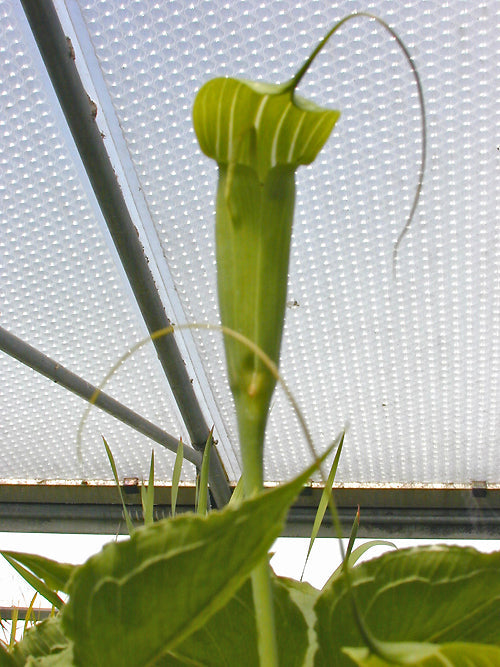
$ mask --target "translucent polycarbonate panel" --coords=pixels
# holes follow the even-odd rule
[[[98,384],[113,364],[131,345],[144,337],[144,329],[104,235],[98,212],[91,198],[54,95],[17,3],[0,3],[1,92],[0,138],[0,325],[92,383]],[[121,475],[143,478],[148,474],[152,443],[94,408],[83,429],[81,443],[77,442],[78,426],[88,404],[2,353],[0,357],[0,443],[1,447],[0,474],[1,480],[113,479],[100,435],[107,437]],[[151,345],[135,354],[110,381],[107,392],[177,437],[186,437]],[[158,480],[171,479],[173,455],[156,444]],[[184,469],[187,481],[193,482],[195,470],[187,463]]]
[[[362,17],[345,25],[317,60],[300,91],[316,101],[342,110],[342,117],[317,164],[300,171],[290,274],[289,299],[281,368],[304,411],[318,447],[323,447],[346,422],[350,425],[338,478],[342,483],[430,484],[499,481],[498,440],[499,326],[498,151],[499,6],[494,2],[414,2],[369,2],[368,9],[388,21],[404,40],[417,64],[425,91],[429,155],[423,196],[414,221],[401,246],[394,278],[392,268],[393,244],[406,221],[417,180],[421,148],[419,100],[410,69],[395,41],[376,23]],[[186,321],[218,321],[215,285],[213,214],[216,167],[199,152],[191,127],[191,108],[197,89],[211,76],[226,75],[280,82],[288,78],[335,20],[358,8],[360,3],[316,1],[232,2],[115,2],[82,0],[79,4],[88,35],[82,35],[82,46],[89,39],[136,171],[162,251],[156,260],[174,282]],[[266,453],[266,478],[274,482],[295,473],[311,458],[295,418],[279,391],[271,412]],[[236,428],[224,376],[223,350],[215,335],[193,333],[201,359],[200,375],[206,374],[233,449],[226,457],[237,458]]]
[[[307,419],[316,447],[323,448],[346,423],[350,424],[337,480],[346,484],[468,484],[473,480],[500,483],[498,455],[500,294],[498,233],[499,183],[498,107],[500,7],[492,0],[474,2],[425,0],[398,2],[374,0],[365,7],[389,22],[412,52],[423,83],[427,112],[428,162],[422,198],[414,221],[400,247],[395,276],[392,264],[393,246],[406,221],[416,185],[421,150],[420,113],[415,82],[402,52],[381,25],[361,17],[344,25],[315,63],[301,87],[301,93],[343,113],[317,163],[297,173],[297,198],[281,369]],[[359,3],[310,0],[168,2],[95,0],[60,0],[56,6],[75,47],[77,65],[88,83],[123,189],[140,213],[137,225],[169,313],[175,322],[218,322],[213,217],[217,167],[201,154],[192,131],[191,110],[196,91],[209,77],[225,75],[279,82],[289,78],[330,26],[339,18],[361,7]],[[3,133],[2,157],[16,166],[16,177],[5,186],[20,225],[16,258],[10,265],[11,295],[0,311],[18,332],[84,375],[97,348],[95,380],[109,361],[141,335],[129,297],[116,270],[60,128],[51,101],[43,101],[44,82],[22,89],[14,83],[27,55],[21,29],[8,22],[1,36],[8,42],[12,73],[3,77],[2,88],[10,115],[31,109],[20,133],[16,117]],[[239,449],[232,404],[225,377],[224,356],[219,334],[195,331],[185,335],[187,361],[203,406],[216,426],[221,456],[232,481],[239,475]],[[266,451],[266,479],[273,483],[296,473],[311,459],[298,422],[280,389],[271,408]],[[158,415],[167,430],[180,431],[169,403],[159,414],[156,401],[167,392],[148,390],[157,372],[152,354],[143,371],[138,367],[121,399],[141,400],[140,409]],[[39,255],[26,231],[36,219],[42,237],[55,240]],[[74,231],[76,241],[43,229],[42,209],[54,223]],[[48,292],[43,309],[33,297],[35,283]],[[19,388],[5,400],[8,405],[21,393]],[[31,210],[34,192],[41,209]],[[16,4],[1,0],[2,12]],[[95,460],[104,460],[97,444]]]

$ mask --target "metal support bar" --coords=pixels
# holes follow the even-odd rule
[[[0,349],[9,355],[68,390],[89,402],[97,388],[6,330],[0,326]],[[103,392],[100,392],[94,404],[101,409],[171,451],[176,452],[179,443],[178,439],[164,431],[152,423]],[[201,453],[184,444],[184,457],[196,466],[200,468],[202,459]]]
[[[100,505],[94,504],[81,504],[5,503],[0,503],[0,520],[2,524],[2,532],[12,532],[69,534],[73,533],[84,534],[92,534],[127,535],[128,532],[121,505],[117,504]],[[127,505],[127,509],[134,524],[143,525],[143,513],[140,505]],[[171,505],[154,507],[154,520],[158,521],[171,516]],[[176,515],[193,511],[193,505],[188,506],[176,506]]]
[[[125,270],[149,332],[153,333],[170,325],[135,227],[128,210],[98,127],[95,121],[95,111],[83,86],[57,14],[51,0],[22,0],[23,7],[83,163]],[[154,340],[157,353],[195,449],[203,450],[209,431],[174,336],[165,336]],[[226,475],[218,454],[214,451],[210,468],[210,487],[217,505],[223,506],[230,498],[230,490]]]
[[[19,621],[25,621],[25,620],[29,612],[29,617],[30,621],[39,621],[50,617],[53,612],[51,608],[45,608],[13,607],[0,607],[0,618],[5,621],[12,621],[14,617]]]
[[[409,539],[500,539],[500,515],[497,509],[451,509],[441,510],[426,508],[415,510],[408,508],[363,508],[358,538]],[[36,502],[10,502],[0,501],[0,521],[4,532],[15,532],[101,534],[127,534],[127,529],[123,517],[121,505],[117,503],[70,503],[45,502],[41,500]],[[282,533],[282,537],[296,537],[309,538],[316,514],[316,509],[293,506],[290,511]],[[343,537],[349,537],[357,507],[338,507]],[[335,538],[336,534],[327,512],[318,537]],[[170,503],[155,505],[155,520],[170,516]],[[141,505],[127,505],[134,521],[142,522]],[[193,511],[193,501],[183,505],[177,505],[176,512]],[[8,497],[7,490],[0,494]],[[194,501],[194,488],[190,491]],[[48,489],[41,489],[42,494]]]
[[[376,508],[362,508],[360,526],[357,534],[357,538],[408,539],[500,539],[500,514],[497,508],[449,508],[445,509],[393,507],[389,508],[378,507]],[[296,537],[310,537],[315,514],[313,510],[295,506],[291,509],[283,532],[283,536]],[[338,511],[344,537],[350,536],[357,507],[346,508],[340,507]],[[331,517],[326,513],[319,533],[319,537],[335,537],[335,530],[332,525]],[[393,493],[397,497],[398,491]]]

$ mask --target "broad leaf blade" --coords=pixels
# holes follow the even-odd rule
[[[304,660],[303,667],[311,667],[314,663],[314,657],[318,648],[315,627],[316,621],[315,604],[321,591],[304,582],[300,582],[290,579],[285,580],[292,599],[300,609],[306,621],[308,629],[308,649]]]
[[[393,646],[404,661],[400,664],[415,665],[422,667],[494,667],[500,665],[500,650],[498,646],[482,644],[455,642],[455,643],[442,645],[420,644],[407,645],[403,644]],[[360,667],[387,667],[390,663],[369,654],[368,650],[363,648],[345,648],[345,653]]]
[[[151,664],[200,627],[233,596],[279,535],[289,506],[316,466],[312,467],[294,481],[245,501],[235,508],[229,507],[206,516],[186,515],[137,529],[128,541],[110,544],[76,571],[69,584],[70,599],[63,611],[63,627],[74,643],[75,662],[79,665],[134,667]]]
[[[257,644],[257,634],[251,584],[249,578],[224,607],[214,614],[204,626],[189,636],[185,642],[174,648],[168,660],[158,662],[159,667],[178,664],[194,664],[206,667],[253,667],[259,664]],[[294,591],[286,580],[273,576],[271,580],[271,588],[274,602],[279,664],[288,667],[303,667],[308,647],[308,629],[302,607],[293,597]]]
[[[500,645],[500,553],[483,554],[471,548],[439,546],[402,550],[385,554],[379,558],[368,561],[351,570],[352,586],[358,607],[371,633],[381,642],[405,642],[441,645],[447,645],[455,642]],[[351,604],[343,575],[332,581],[321,593],[315,607],[318,620],[316,627],[320,647],[315,660],[315,666],[354,665],[353,661],[341,651],[343,647],[363,647],[362,641],[353,618]]]

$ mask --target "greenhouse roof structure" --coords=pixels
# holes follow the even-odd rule
[[[278,83],[288,80],[336,20],[362,8],[357,2],[316,0],[204,0],[200,2],[139,0],[0,0],[0,449],[0,522],[5,530],[114,532],[121,511],[102,437],[108,442],[132,507],[154,451],[159,516],[168,513],[176,447],[182,439],[185,454],[178,504],[191,506],[204,446],[212,426],[215,442],[209,475],[212,503],[223,507],[242,472],[234,406],[227,380],[223,342],[218,325],[214,224],[217,166],[200,151],[193,129],[192,111],[195,94],[209,78],[224,76]],[[420,199],[410,226],[405,228],[418,185],[423,153],[422,110],[414,75],[397,41],[376,21],[361,15],[342,26],[317,58],[299,88],[301,96],[342,113],[325,148],[313,164],[299,168],[280,371],[307,422],[317,452],[323,451],[344,427],[347,431],[334,488],[346,526],[361,504],[361,535],[498,536],[500,528],[500,268],[499,215],[500,169],[499,52],[500,8],[495,1],[373,0],[366,8],[389,23],[408,47],[423,85],[426,117],[426,167]],[[286,390],[278,386],[271,405],[265,447],[265,483],[271,487],[301,472],[313,458]],[[308,534],[323,484],[317,475],[290,512],[286,534]],[[148,335],[172,324],[176,332],[145,343]]]

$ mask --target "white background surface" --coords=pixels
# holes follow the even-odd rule
[[[12,550],[37,553],[61,562],[80,563],[101,549],[104,544],[114,539],[113,536],[83,535],[0,533],[0,550]],[[318,538],[315,542],[303,579],[320,589],[328,578],[341,562],[338,541],[332,538]],[[279,538],[270,551],[275,554],[271,562],[278,575],[300,579],[310,540],[303,538]],[[0,606],[28,606],[34,593],[33,589],[23,582],[21,578],[5,560],[0,558]],[[426,544],[445,543],[472,546],[482,551],[492,551],[500,548],[500,541],[446,540],[394,540],[395,544],[400,548]],[[365,555],[364,559],[372,558],[389,549],[385,547],[375,547]],[[45,607],[51,606],[44,600],[40,600],[39,606]],[[364,539],[356,542],[356,546],[368,541]]]

